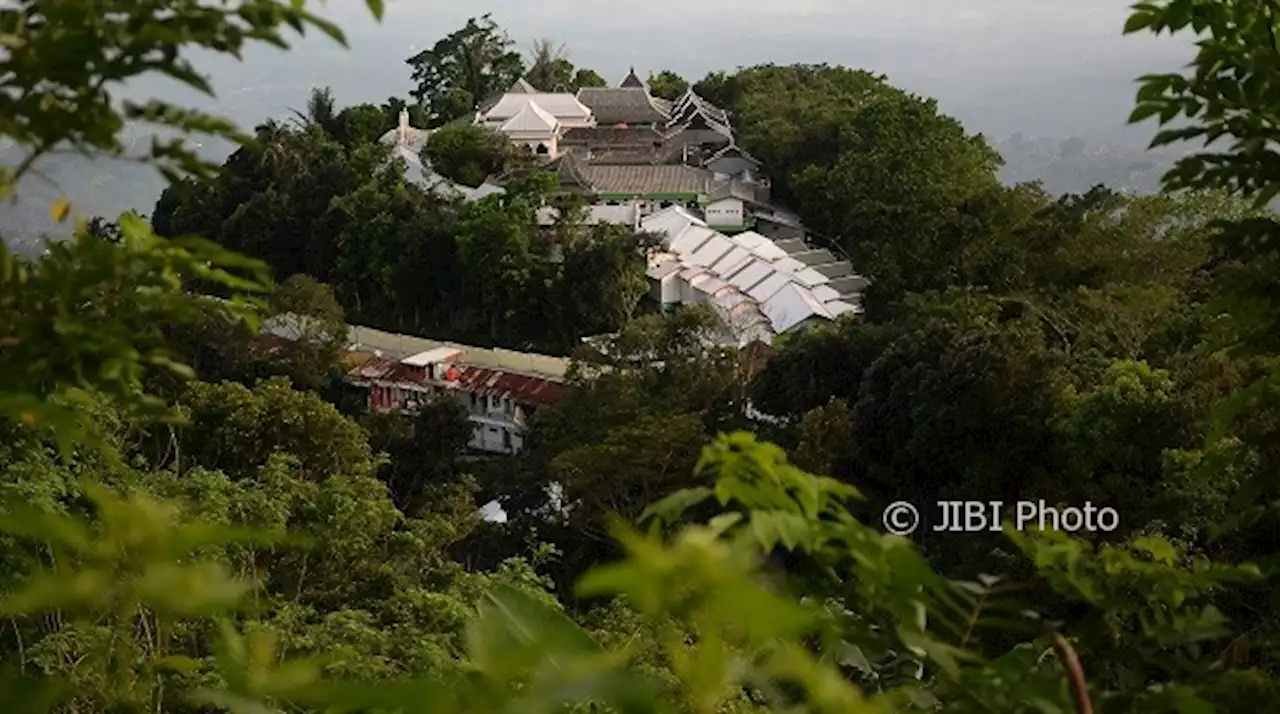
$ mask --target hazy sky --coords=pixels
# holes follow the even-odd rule
[[[290,54],[268,49],[253,53],[245,63],[221,62],[206,65],[215,75],[221,110],[249,125],[303,103],[311,86],[331,85],[340,103],[381,100],[409,89],[406,57],[462,25],[468,17],[489,11],[524,49],[541,36],[566,44],[571,59],[617,81],[633,63],[642,74],[668,68],[694,78],[710,70],[767,62],[829,62],[884,72],[895,85],[938,98],[944,109],[973,129],[1001,138],[1018,130],[1033,136],[1112,138],[1122,129],[1132,102],[1134,76],[1151,70],[1172,71],[1190,59],[1188,42],[1120,35],[1129,0],[650,0],[638,3],[607,3],[600,0],[488,0],[480,3],[437,0],[389,0],[383,23],[373,22],[361,0],[331,0],[319,10],[345,27],[352,47],[346,51],[324,37],[307,37]]]

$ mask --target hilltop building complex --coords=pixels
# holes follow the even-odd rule
[[[698,301],[712,305],[723,316],[735,343],[763,342],[806,325],[861,311],[861,293],[868,281],[857,275],[850,262],[824,248],[813,248],[799,217],[773,202],[771,182],[762,163],[737,144],[729,114],[689,89],[673,102],[654,96],[633,69],[617,87],[584,88],[575,93],[541,92],[522,79],[502,94],[482,103],[473,114],[458,120],[491,128],[537,157],[537,170],[553,173],[561,191],[582,196],[590,206],[587,222],[616,222],[661,238],[663,248],[651,254],[648,274],[653,298],[665,306]],[[472,200],[503,192],[501,178],[491,178],[477,188],[459,186],[434,173],[420,158],[431,132],[408,126],[408,113],[402,113],[400,126],[383,137],[404,158],[411,179],[436,193]],[[548,207],[539,218],[550,223],[558,214]]]

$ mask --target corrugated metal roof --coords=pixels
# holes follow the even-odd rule
[[[732,250],[715,263],[709,267],[718,274],[727,277],[732,275],[749,262],[756,259],[751,253],[743,248],[735,245]]]
[[[756,260],[731,277],[731,282],[745,292],[761,282],[776,272],[771,265],[764,261]]]
[[[678,235],[673,237],[667,245],[669,250],[679,256],[683,261],[687,262],[687,258],[695,252],[711,238],[720,234],[704,226],[696,225],[690,225]]]
[[[747,294],[752,298],[762,303],[772,297],[783,288],[792,283],[791,276],[780,272],[775,272],[764,280],[759,283],[748,290]]]
[[[730,236],[712,230],[702,221],[680,208],[670,208],[641,220],[641,230],[660,235],[671,257],[654,262],[649,275],[654,279],[665,279],[675,273],[677,264],[683,268],[677,273],[680,296],[685,302],[709,302],[734,331],[767,341],[774,335],[786,332],[815,319],[830,320],[841,314],[860,311],[859,306],[842,298],[848,295],[838,289],[825,274],[792,257],[768,238],[752,231]],[[767,322],[767,334],[760,336],[759,326]]]
[[[832,315],[813,296],[810,292],[794,284],[789,284],[762,304],[762,310],[769,318],[776,332],[783,333],[813,317],[830,319]]]
[[[682,207],[676,206],[646,217],[643,222],[645,230],[662,236],[663,241],[668,244],[678,235],[691,226],[708,227],[705,222]]]
[[[413,386],[445,389],[452,388],[479,394],[508,396],[518,404],[533,406],[551,406],[563,397],[564,386],[561,381],[543,376],[517,373],[493,368],[460,363],[456,366],[455,379],[450,382],[432,380],[420,370],[387,357],[370,356],[348,372],[349,377],[358,382],[374,381]]]
[[[706,267],[711,266],[735,248],[734,243],[725,236],[713,233],[711,237],[702,243],[700,247],[687,258],[688,264]]]
[[[380,351],[396,359],[441,347],[457,348],[465,354],[461,361],[465,363],[542,375],[552,378],[563,378],[568,368],[568,359],[532,353],[525,353],[499,349],[488,349],[377,330],[372,328],[352,325],[349,330],[348,342],[354,350],[363,352]]]

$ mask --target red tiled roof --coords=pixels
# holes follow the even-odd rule
[[[559,401],[563,395],[564,387],[560,381],[551,378],[511,372],[504,370],[462,364],[458,366],[456,384],[464,391],[490,395],[509,395],[513,401],[519,404],[534,406],[549,406]],[[349,378],[357,380],[373,380],[423,385],[431,383],[421,372],[391,359],[374,356],[362,362],[348,373]]]

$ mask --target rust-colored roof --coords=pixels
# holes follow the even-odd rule
[[[558,402],[563,395],[564,387],[562,383],[547,378],[488,368],[463,365],[459,372],[457,379],[462,390],[484,394],[509,395],[515,403],[537,406],[549,406]]]
[[[559,401],[563,395],[564,387],[559,380],[498,369],[461,364],[457,368],[456,388],[469,392],[488,395],[507,395],[518,404],[534,406],[549,406]],[[420,371],[384,357],[371,356],[358,364],[348,373],[348,378],[356,380],[372,380],[419,385],[434,384],[445,386],[443,382],[433,382]]]

